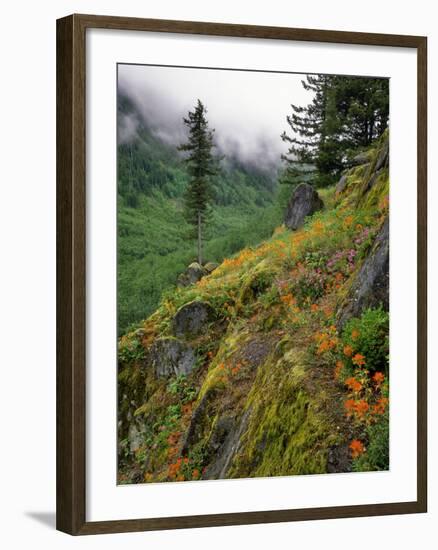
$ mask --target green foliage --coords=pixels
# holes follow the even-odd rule
[[[192,401],[195,397],[197,393],[196,388],[191,385],[188,381],[186,376],[181,374],[169,382],[168,389],[169,393],[177,397],[180,403],[186,404]]]
[[[368,309],[362,313],[361,317],[350,319],[343,330],[342,339],[345,344],[351,346],[355,353],[359,353],[365,357],[365,366],[370,372],[379,371],[388,372],[389,346],[389,314],[379,307],[378,309]]]
[[[387,410],[380,420],[367,428],[367,437],[369,442],[366,448],[366,452],[353,460],[353,471],[380,471],[389,469],[389,413]]]
[[[119,343],[118,354],[119,361],[124,364],[129,364],[134,363],[141,360],[145,358],[145,350],[141,343],[136,337],[127,341]]]

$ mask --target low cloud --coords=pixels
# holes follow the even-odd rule
[[[238,159],[242,164],[256,166],[261,169],[274,170],[280,165],[280,156],[287,150],[279,135],[288,128],[285,117],[291,112],[290,103],[305,105],[312,99],[311,94],[303,89],[301,82],[305,75],[236,71],[131,65],[118,65],[118,84],[120,93],[129,97],[136,107],[144,121],[158,138],[172,145],[178,145],[186,140],[187,133],[182,119],[194,106],[198,98],[205,104],[210,127],[215,129],[214,140],[219,152],[227,157]],[[129,115],[121,118],[119,126],[119,142],[126,142],[136,138],[139,121]]]

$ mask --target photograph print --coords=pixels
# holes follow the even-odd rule
[[[192,67],[119,64],[117,68],[117,165],[118,447],[117,484],[132,484],[378,471],[389,470],[389,79],[349,75],[305,74]]]

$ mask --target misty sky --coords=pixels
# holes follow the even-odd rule
[[[304,90],[300,82],[305,75],[207,69],[193,69],[174,67],[160,67],[136,65],[118,65],[118,89],[131,98],[157,136],[169,143],[177,145],[186,140],[186,129],[181,118],[194,107],[198,97],[208,109],[207,116],[210,126],[215,129],[215,143],[223,154],[238,157],[241,161],[269,168],[278,166],[281,153],[286,152],[287,148],[279,136],[284,130],[290,131],[285,118],[291,111],[290,104],[306,105],[312,100],[312,93]],[[120,123],[119,136],[120,141],[128,141],[134,136],[137,121],[126,117]]]

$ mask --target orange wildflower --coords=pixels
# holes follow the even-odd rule
[[[362,454],[365,450],[365,448],[363,444],[360,440],[355,439],[350,443],[349,447],[351,451],[352,458],[356,458]]]
[[[362,389],[362,385],[361,382],[360,382],[353,377],[349,377],[345,382],[345,384],[350,390],[354,392],[358,392]]]
[[[198,479],[200,475],[200,473],[198,469],[194,469],[192,473],[192,479]]]
[[[354,364],[357,366],[361,366],[365,365],[365,357],[359,353],[357,353],[352,359],[353,364]]]
[[[355,405],[355,411],[360,418],[362,418],[369,409],[369,404],[364,400],[359,400],[361,401],[357,401]]]
[[[351,357],[353,353],[353,349],[350,345],[346,345],[343,350],[344,355],[348,357]]]
[[[294,305],[296,301],[294,297],[290,294],[288,294],[281,297],[281,301],[286,305],[290,306]]]
[[[353,329],[351,335],[352,339],[355,340],[359,337],[360,334],[358,330],[357,329]]]
[[[319,310],[319,308],[317,304],[312,304],[310,308],[312,312],[315,312]]]
[[[355,410],[356,405],[356,401],[352,399],[349,399],[345,401],[344,406],[347,412],[348,417],[351,413],[352,415]]]
[[[344,227],[348,227],[347,228],[352,224],[353,220],[353,216],[349,215],[344,220]]]
[[[373,407],[373,413],[381,415],[384,414],[387,405],[389,401],[386,397],[381,397]]]
[[[376,372],[373,376],[372,378],[373,380],[378,386],[384,381],[385,377],[383,373],[381,372]]]

